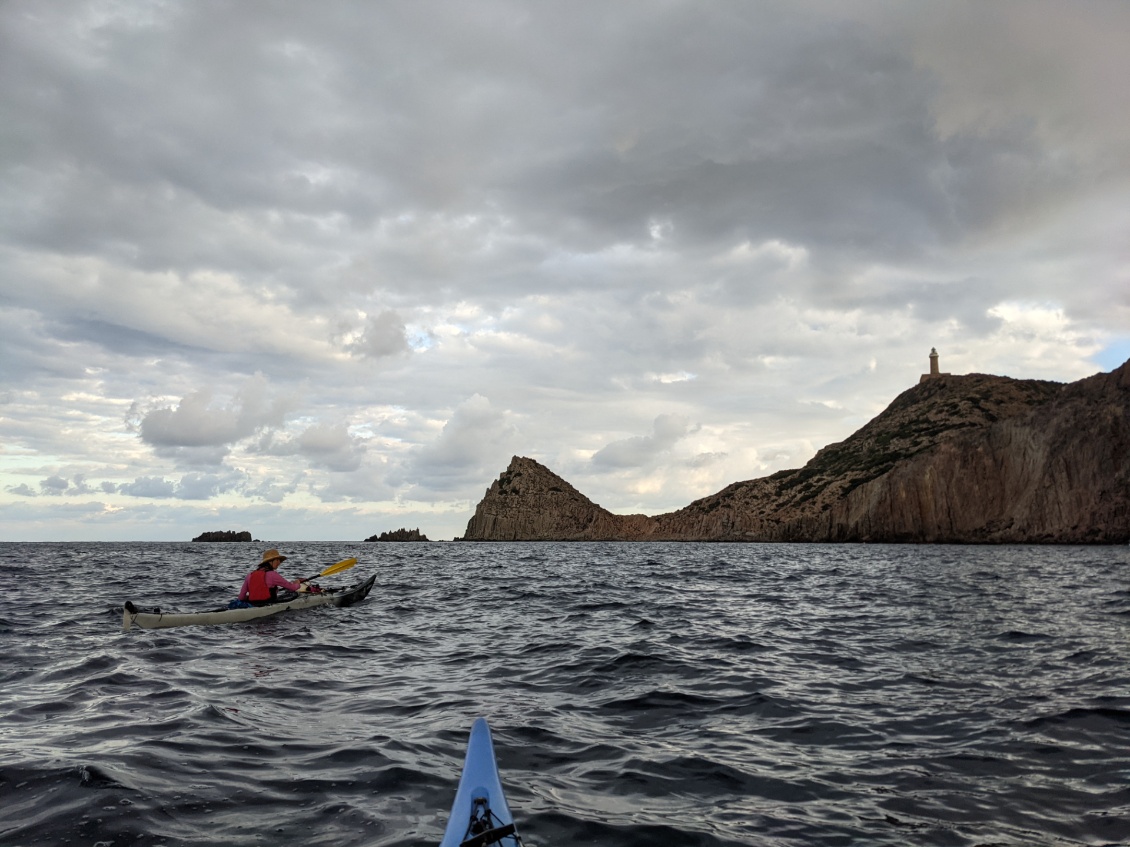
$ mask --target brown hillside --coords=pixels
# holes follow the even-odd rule
[[[1117,370],[1068,384],[976,374],[930,378],[902,393],[880,415],[844,441],[824,447],[805,467],[733,484],[678,511],[653,517],[614,515],[589,500],[565,481],[532,459],[517,457],[487,492],[468,525],[464,540],[709,540],[1125,543],[1130,537],[1130,361]]]

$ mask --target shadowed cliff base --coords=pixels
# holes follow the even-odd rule
[[[614,514],[592,502],[562,478],[532,459],[518,456],[490,487],[467,526],[463,541],[600,540],[1123,544],[1130,540],[1130,360],[1117,369],[1068,384],[978,374],[934,376],[900,394],[886,410],[846,440],[824,447],[805,467],[732,484],[677,511],[656,516]]]

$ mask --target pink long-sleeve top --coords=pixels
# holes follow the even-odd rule
[[[291,582],[282,577],[277,571],[271,570],[267,572],[265,580],[268,588],[273,587],[283,588],[289,591],[295,592],[299,591],[300,584],[296,582]],[[249,573],[243,583],[239,595],[239,600],[247,600],[249,592],[251,573]]]

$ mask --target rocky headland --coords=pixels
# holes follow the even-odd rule
[[[592,502],[562,478],[532,459],[515,456],[478,505],[462,540],[613,540],[1003,543],[1126,543],[1130,538],[1130,364],[1069,384],[978,374],[933,374],[897,397],[886,410],[847,439],[823,448],[804,467],[732,484],[677,511],[656,516],[614,514]]]

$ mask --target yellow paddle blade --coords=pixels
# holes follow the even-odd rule
[[[349,558],[328,567],[319,573],[318,576],[326,576],[347,570],[357,565],[357,558]]]

